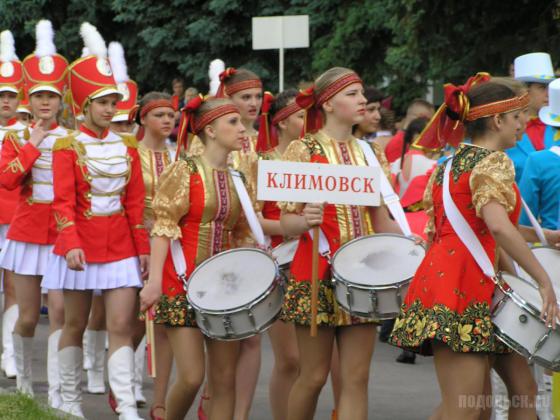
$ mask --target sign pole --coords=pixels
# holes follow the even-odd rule
[[[279,93],[283,91],[284,89],[284,48],[281,46],[279,49]]]
[[[319,285],[318,272],[318,266],[319,260],[318,256],[319,234],[319,226],[314,226],[313,229],[312,257],[311,300],[311,314],[310,337],[317,337],[317,316],[318,294]]]

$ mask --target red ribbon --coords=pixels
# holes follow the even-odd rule
[[[225,90],[225,81],[233,75],[237,73],[236,69],[232,67],[227,68],[227,69],[220,73],[219,77],[220,83],[219,87],[216,94],[216,97],[221,98],[225,97],[227,96]]]
[[[181,111],[181,116],[179,125],[178,129],[177,140],[177,149],[176,158],[178,159],[181,149],[188,150],[188,134],[189,130],[192,130],[192,118],[195,111],[200,107],[204,100],[202,96],[200,95],[190,100]]]

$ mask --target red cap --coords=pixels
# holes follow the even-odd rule
[[[23,86],[24,81],[22,64],[17,57],[15,53],[15,42],[12,33],[7,30],[0,33],[0,92],[7,91],[19,94]]]

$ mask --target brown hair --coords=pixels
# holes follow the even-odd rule
[[[491,81],[508,87],[514,92],[516,96],[520,96],[528,91],[526,84],[520,81],[514,79],[510,77],[492,77]]]
[[[195,124],[202,119],[205,114],[221,106],[230,104],[234,105],[230,99],[226,98],[219,98],[211,97],[206,100],[195,110],[193,115]],[[201,140],[203,144],[206,144],[206,140],[203,128],[197,135]]]
[[[467,94],[471,109],[477,106],[488,104],[499,101],[510,99],[516,96],[513,90],[509,87],[502,83],[499,83],[492,81],[491,81],[475,85]],[[473,121],[465,121],[465,125],[467,134],[471,139],[483,135],[488,129],[488,121],[490,117],[486,117],[484,118],[480,118]]]
[[[341,67],[333,67],[320,75],[315,81],[315,86],[314,90],[315,92],[315,96],[318,97],[328,89],[332,84],[343,76],[355,73],[353,70],[347,68]]]
[[[242,82],[249,80],[260,80],[260,78],[257,74],[250,70],[242,68],[238,68],[240,69],[236,69],[235,73],[228,77],[224,81],[224,85],[227,87],[237,83]]]
[[[171,97],[168,93],[157,91],[151,91],[143,96],[139,102],[139,106],[135,118],[135,122],[139,125],[141,125],[141,118],[142,108],[148,104],[153,101],[160,100],[167,100],[171,101]]]

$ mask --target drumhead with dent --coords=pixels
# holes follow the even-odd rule
[[[382,286],[397,283],[413,277],[425,255],[425,250],[421,245],[417,245],[412,239],[397,235],[381,235],[373,235],[356,239],[346,244],[337,251],[333,260],[333,268],[337,275],[347,281],[358,284],[372,286]]]
[[[299,242],[298,240],[293,240],[281,244],[274,248],[272,252],[277,261],[277,263],[281,266],[288,264],[293,261],[294,256]]]
[[[249,304],[269,289],[276,276],[276,265],[273,259],[261,251],[248,249],[243,249],[216,255],[197,268],[189,280],[187,287],[187,293],[192,304],[204,310],[226,310]]]

